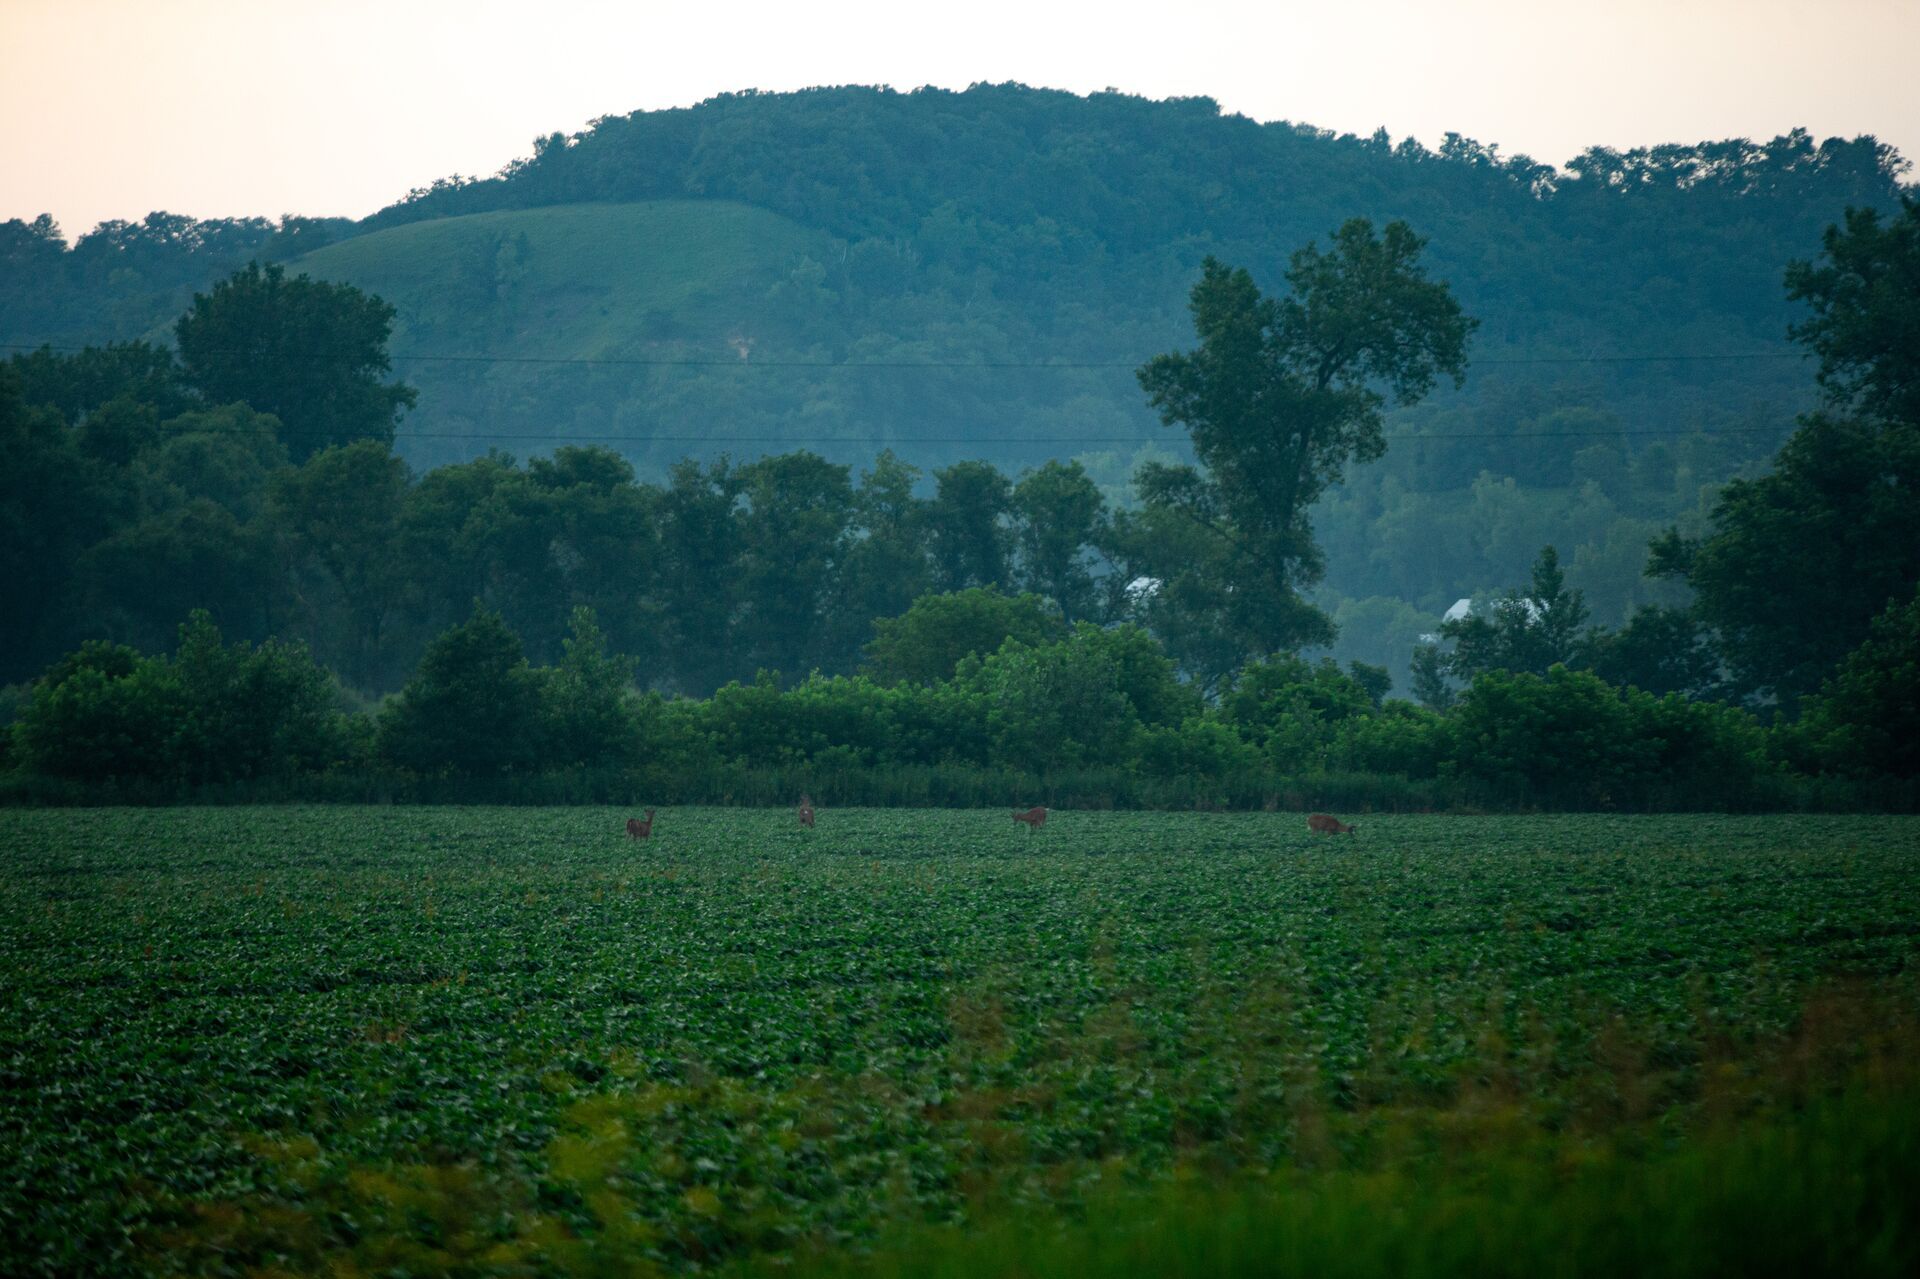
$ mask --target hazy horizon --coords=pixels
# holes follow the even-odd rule
[[[0,136],[12,161],[0,169],[0,219],[51,213],[71,240],[106,219],[136,220],[157,209],[198,216],[365,215],[442,176],[493,174],[547,132],[576,132],[601,115],[687,106],[722,93],[851,84],[954,88],[1005,80],[1085,94],[1108,87],[1150,98],[1208,96],[1225,112],[1363,134],[1378,128],[1434,146],[1450,130],[1557,166],[1590,146],[1630,147],[1741,136],[1763,140],[1801,126],[1820,138],[1870,133],[1909,156],[1920,152],[1920,96],[1908,88],[1920,39],[1920,6],[1865,0],[1834,4],[1622,1],[1567,11],[1494,0],[1440,7],[1393,0],[1358,18],[1299,5],[1200,4],[1171,26],[1164,10],[1132,2],[1105,7],[1098,28],[1054,7],[984,3],[958,28],[863,1],[805,8],[742,2],[720,15],[582,2],[530,11],[502,3],[335,4],[318,23],[311,8],[194,0],[159,8],[102,0],[14,0],[0,14],[0,45],[14,64],[0,81]]]

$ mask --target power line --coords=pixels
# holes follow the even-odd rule
[[[389,354],[390,361],[544,366],[714,368],[747,370],[800,369],[845,370],[1052,370],[1069,371],[1137,369],[1147,361],[984,361],[896,360],[890,361],[768,360],[716,357],[547,357],[483,353],[469,354],[405,352]],[[1470,361],[1469,367],[1590,364],[1639,364],[1750,361],[1809,358],[1803,351],[1777,351],[1493,357]],[[78,352],[94,348],[61,344],[0,342],[0,350]],[[236,349],[216,352],[229,355],[248,355],[254,352]]]
[[[827,436],[770,435],[730,435],[560,434],[529,432],[398,432],[394,444],[423,440],[496,441],[528,441],[559,446],[581,443],[605,443],[639,445],[665,443],[826,445],[845,444],[913,446],[924,445],[1011,445],[1180,444],[1183,439],[1170,435],[1084,436],[961,436],[917,437],[898,435]],[[1779,433],[1789,429],[1783,426],[1726,427],[1709,431],[1678,428],[1592,430],[1548,432],[1385,433],[1387,442],[1415,444],[1436,441],[1471,440],[1517,441],[1592,438],[1718,438],[1722,436]],[[250,428],[206,426],[180,432],[180,436],[260,433]],[[283,428],[274,438],[311,439],[326,434],[314,431],[290,431]]]
[[[585,442],[674,443],[894,444],[898,445],[1021,444],[1058,445],[1180,443],[1171,436],[957,437],[852,436],[795,436],[773,435],[734,436],[696,435],[599,435],[474,432],[444,433],[439,432],[401,433],[396,434],[395,442],[438,439],[469,440],[534,440],[560,444]],[[1684,430],[1593,430],[1572,432],[1389,434],[1383,437],[1390,442],[1414,443],[1438,440],[1522,440],[1587,438],[1716,436],[1778,432],[1785,428],[1771,426],[1727,428],[1710,432]]]
[[[655,444],[728,444],[953,446],[958,445],[1136,445],[1179,442],[1166,435],[954,437],[749,435],[745,436],[596,434],[481,431],[467,432],[397,432],[394,443],[435,440],[479,442],[532,442],[544,444],[606,443],[640,446]],[[525,365],[862,370],[916,369],[1047,370],[1137,369],[1138,363],[1113,361],[999,362],[919,361],[751,361],[735,359],[688,359],[510,356],[506,355],[405,353],[389,357],[394,360]],[[1684,429],[1599,429],[1559,432],[1396,433],[1384,436],[1389,442],[1422,443],[1439,440],[1508,441],[1590,438],[1716,436],[1779,433],[1780,426],[1725,428],[1709,432]],[[1551,364],[1700,362],[1807,358],[1798,351],[1513,357],[1478,360],[1475,365],[1547,365]],[[75,352],[91,348],[43,343],[0,343],[0,349]],[[283,438],[313,438],[321,433],[281,431]],[[247,432],[208,428],[193,433],[208,434]]]

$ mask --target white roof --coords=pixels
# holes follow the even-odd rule
[[[1461,598],[1446,610],[1443,616],[1443,621],[1448,622],[1458,621],[1467,617],[1474,611],[1471,598]],[[1529,597],[1521,597],[1518,602],[1525,610],[1529,624],[1538,623],[1544,615],[1544,609],[1537,600]],[[1504,599],[1495,603],[1505,603]]]

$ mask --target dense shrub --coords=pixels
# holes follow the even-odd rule
[[[196,613],[182,628],[175,657],[144,657],[126,647],[93,641],[54,665],[35,685],[13,728],[15,750],[22,768],[42,776],[91,782],[137,779],[199,785],[322,771],[351,754],[352,731],[335,710],[336,693],[328,674],[313,663],[304,646],[270,641],[256,649],[243,642],[228,647],[205,613]]]
[[[998,651],[1009,638],[1031,645],[1057,640],[1066,632],[1065,624],[1043,598],[1030,592],[1010,597],[991,587],[976,587],[961,591],[920,596],[903,615],[874,621],[875,638],[865,647],[867,673],[880,683],[912,682],[926,684],[950,678],[961,660],[970,655],[983,656]]]
[[[1920,595],[1902,604],[1892,605],[1873,622],[1868,639],[1842,662],[1838,670],[1809,701],[1793,736],[1799,755],[1810,766],[1842,774],[1920,779]]]
[[[1770,775],[1763,732],[1748,713],[1723,705],[1689,701],[1675,693],[1660,698],[1634,689],[1616,690],[1592,674],[1556,666],[1544,676],[1495,672],[1479,676],[1446,722],[1440,772],[1486,781],[1498,793],[1518,802],[1599,807],[1685,804],[1737,806]]]
[[[408,686],[375,714],[340,715],[334,685],[299,647],[226,645],[204,614],[182,627],[175,657],[144,657],[127,647],[90,643],[53,666],[29,691],[10,733],[12,775],[0,798],[21,802],[161,802],[191,791],[202,799],[292,798],[533,803],[786,803],[803,790],[825,804],[990,805],[1037,802],[1086,807],[1331,808],[1346,811],[1508,807],[1645,809],[1912,806],[1911,782],[1872,772],[1871,760],[1901,761],[1900,715],[1911,715],[1913,605],[1894,613],[1839,678],[1802,724],[1767,730],[1747,711],[1612,686],[1590,672],[1482,673],[1449,713],[1386,700],[1367,673],[1281,655],[1250,665],[1207,707],[1143,630],[1082,625],[1045,644],[1009,640],[992,654],[962,658],[952,680],[883,684],[865,676],[812,676],[787,687],[771,672],[698,700],[635,691],[629,659],[609,653],[591,611],[580,609],[555,667],[530,666],[513,631],[485,609],[436,639]],[[1848,762],[1815,779],[1772,758]]]
[[[470,620],[447,631],[429,645],[414,677],[381,712],[378,749],[385,760],[416,773],[480,776],[539,769],[544,761],[543,680],[527,663],[520,642],[495,613],[477,608]]]

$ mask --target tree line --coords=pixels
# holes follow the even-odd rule
[[[1354,219],[1292,256],[1282,294],[1264,296],[1247,273],[1209,259],[1190,297],[1198,344],[1139,370],[1148,401],[1191,436],[1196,464],[1142,467],[1136,505],[1115,509],[1078,464],[1051,462],[1013,478],[984,462],[955,463],[930,478],[886,454],[861,474],[806,452],[676,466],[664,484],[645,484],[612,452],[567,447],[522,465],[497,454],[412,477],[390,444],[411,389],[386,380],[389,307],[356,291],[251,267],[198,298],[175,327],[177,354],[140,344],[17,357],[0,381],[10,588],[28,625],[8,629],[4,656],[15,679],[66,651],[19,700],[15,760],[29,772],[83,779],[95,756],[127,776],[209,781],[204,755],[115,720],[119,707],[161,708],[141,723],[219,721],[226,712],[189,713],[234,635],[229,675],[304,724],[282,748],[235,748],[298,774],[374,763],[412,777],[524,775],[552,767],[634,769],[636,759],[705,759],[747,769],[839,758],[850,767],[1116,768],[1126,775],[1223,779],[1356,770],[1416,778],[1466,778],[1609,803],[1669,778],[1716,776],[1735,789],[1783,769],[1903,776],[1920,562],[1911,328],[1920,288],[1920,205],[1894,219],[1855,209],[1787,283],[1811,314],[1793,333],[1819,360],[1824,398],[1767,474],[1722,491],[1704,536],[1659,538],[1648,571],[1686,580],[1691,607],[1643,611],[1617,632],[1591,626],[1548,547],[1531,582],[1487,612],[1449,623],[1411,672],[1423,709],[1387,700],[1387,671],[1308,664],[1295,654],[1334,633],[1308,594],[1325,567],[1310,516],[1317,497],[1383,449],[1382,414],[1461,374],[1475,323],[1427,269],[1411,229]],[[363,696],[405,686],[374,714],[326,718],[322,664]],[[1577,728],[1591,758],[1523,736],[1502,747],[1501,715]],[[468,703],[500,718],[489,731],[435,719]],[[742,707],[765,717],[773,748],[731,724]],[[635,754],[648,723],[687,731]],[[198,609],[173,658],[138,656],[173,646],[168,632]],[[1694,740],[1714,767],[1660,754]],[[912,640],[944,629],[965,635],[965,649]],[[112,742],[139,742],[149,765],[122,760]],[[504,756],[449,758],[434,741]]]

